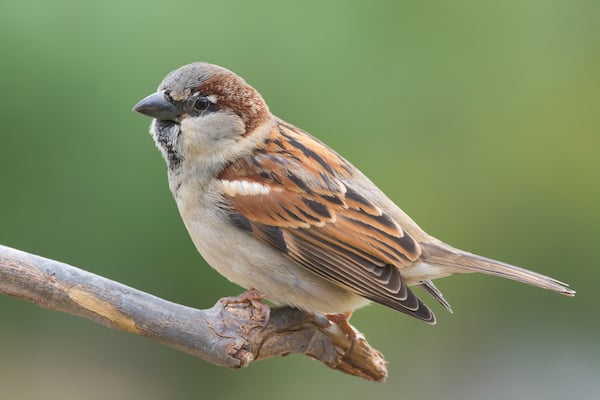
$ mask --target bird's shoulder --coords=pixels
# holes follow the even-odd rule
[[[220,184],[234,222],[249,230],[253,227],[256,234],[257,225],[288,229],[294,235],[298,229],[326,238],[328,243],[342,242],[368,253],[372,253],[383,263],[399,267],[411,265],[421,254],[420,246],[395,219],[372,201],[353,184],[357,171],[352,165],[330,148],[308,133],[278,119],[267,137],[258,143],[253,151],[229,164],[219,175]]]

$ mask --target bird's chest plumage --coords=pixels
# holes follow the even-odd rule
[[[231,280],[234,280],[235,270],[235,252],[230,250],[239,246],[239,233],[229,227],[226,223],[226,215],[219,206],[223,200],[217,186],[217,181],[193,174],[193,176],[170,176],[170,186],[181,216],[190,236],[196,247],[210,265]],[[230,247],[223,245],[229,243]]]

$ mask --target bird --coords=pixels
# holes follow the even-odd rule
[[[167,165],[169,187],[185,226],[196,248],[208,264],[227,279],[248,290],[241,295],[225,298],[232,302],[248,302],[262,307],[268,320],[269,306],[261,300],[325,315],[333,321],[346,324],[355,310],[374,302],[409,315],[430,324],[437,323],[433,311],[415,294],[414,287],[421,287],[451,313],[453,309],[432,280],[458,274],[478,272],[518,281],[569,296],[576,294],[566,283],[535,272],[458,249],[428,234],[358,169],[332,149],[309,133],[273,115],[260,93],[237,74],[221,66],[204,62],[196,62],[181,67],[169,73],[154,92],[137,103],[132,110],[152,118],[150,132]]]

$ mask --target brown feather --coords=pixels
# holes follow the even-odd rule
[[[509,279],[522,282],[527,284],[556,292],[568,296],[575,296],[575,291],[567,287],[568,285],[565,283],[544,275],[499,261],[474,254],[455,248],[442,242],[432,242],[423,244],[423,261],[428,264],[444,266],[448,266],[460,272],[477,272]]]
[[[259,145],[253,154],[240,158],[223,170],[219,177],[229,187],[223,192],[231,213],[230,218],[235,224],[281,252],[295,262],[330,281],[362,296],[431,323],[436,322],[433,314],[410,290],[401,276],[400,268],[410,266],[421,254],[419,244],[388,215],[351,187],[351,169],[341,157],[309,135],[279,120],[271,134]],[[261,190],[244,189],[256,183]]]

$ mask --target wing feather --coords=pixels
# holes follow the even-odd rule
[[[436,322],[433,313],[413,294],[402,278],[400,269],[411,266],[421,253],[421,247],[396,221],[352,187],[352,167],[334,152],[308,134],[280,121],[269,136],[259,145],[257,151],[230,164],[219,176],[223,185],[223,194],[230,219],[238,227],[251,233],[300,265],[334,283],[369,299],[431,323]]]

